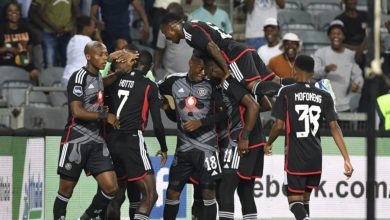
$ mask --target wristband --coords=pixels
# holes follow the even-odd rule
[[[103,119],[107,119],[108,115],[108,112],[99,112],[98,115],[98,121],[102,120]]]
[[[243,128],[242,133],[242,134],[241,138],[245,140],[248,140],[249,138],[250,132],[245,128]]]

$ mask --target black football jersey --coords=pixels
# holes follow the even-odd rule
[[[335,111],[333,100],[330,94],[317,88],[313,85],[305,83],[298,83],[287,86],[281,88],[272,111],[272,116],[278,119],[285,121],[286,130],[285,147],[285,170],[289,173],[295,175],[308,175],[321,173],[322,165],[322,153],[319,130],[321,120],[324,119],[328,122],[337,120],[337,114]]]

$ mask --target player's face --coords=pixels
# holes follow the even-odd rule
[[[178,44],[180,42],[180,38],[178,34],[177,35],[176,27],[177,29],[176,25],[165,25],[161,27],[162,34],[163,33],[167,39],[168,40],[169,40],[173,43]]]
[[[222,69],[214,62],[210,61],[205,66],[205,74],[211,79],[216,79],[220,80],[223,79],[224,75],[224,73]]]
[[[101,45],[97,47],[87,56],[87,60],[95,67],[100,70],[105,68],[106,63],[108,58],[107,51],[106,47],[102,44]]]
[[[189,71],[189,78],[192,80],[190,81],[199,82],[203,80],[205,76],[204,67],[203,61],[200,59],[195,58],[191,58],[190,62],[189,63],[190,70]]]
[[[282,42],[284,43],[283,44],[284,52],[290,60],[291,59],[295,59],[299,46],[299,42],[286,40]]]
[[[277,42],[279,34],[279,28],[275,26],[268,26],[264,28],[264,34],[266,39],[268,43],[272,44],[276,42]]]
[[[329,36],[331,43],[332,48],[337,50],[341,48],[344,40],[345,38],[343,33],[341,29],[339,28],[334,28],[330,31]]]

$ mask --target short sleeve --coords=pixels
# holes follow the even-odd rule
[[[68,82],[67,90],[68,96],[68,103],[70,103],[73,101],[83,101],[84,91],[84,77],[81,77],[80,73],[74,73],[70,78]]]
[[[287,113],[285,95],[283,88],[281,88],[275,102],[274,106],[273,106],[271,115],[277,119],[279,119],[285,121],[286,119],[286,111]]]
[[[230,76],[225,80],[224,85],[224,87],[227,95],[234,99],[237,103],[241,103],[242,98],[246,95],[249,94],[251,94],[237,81]]]
[[[194,23],[189,23],[185,25],[184,24],[183,29],[185,33],[185,39],[190,42],[191,42],[192,47],[205,51],[207,50],[207,44],[212,40],[203,27],[200,26],[200,24]]]
[[[158,34],[157,42],[156,47],[159,48],[163,49],[166,48],[166,39],[165,35],[161,32],[161,29]]]
[[[326,121],[329,122],[337,120],[338,118],[335,108],[333,100],[329,93],[325,93],[325,95],[323,95],[323,116],[324,116]]]

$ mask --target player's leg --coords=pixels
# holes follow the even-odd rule
[[[316,174],[318,175],[311,175],[307,176],[306,181],[306,186],[304,194],[303,203],[304,201],[304,207],[309,217],[310,215],[310,197],[312,190],[318,187],[320,183],[321,178],[321,174]]]
[[[221,220],[225,220],[234,219],[234,194],[236,189],[238,185],[241,180],[235,173],[224,173],[223,172],[221,181],[219,185],[218,191],[219,199],[219,219]]]
[[[193,193],[193,197],[192,214],[192,219],[195,220],[200,220],[201,218],[200,219],[201,212],[203,208],[203,201],[202,192],[202,188],[199,183],[195,184],[194,182],[193,187],[194,191]]]
[[[63,176],[60,177],[60,182],[57,196],[56,197],[54,204],[53,209],[54,220],[58,220],[65,219],[66,215],[66,209],[68,202],[72,195],[74,187],[75,187],[77,183],[78,182],[70,179],[70,178]]]
[[[215,220],[217,215],[217,204],[216,200],[215,183],[209,183],[205,184],[201,184],[202,192],[203,203],[201,215],[199,219],[211,220]]]
[[[135,219],[141,219],[139,220],[149,219],[149,216],[152,209],[158,197],[156,189],[156,182],[154,174],[147,174],[145,177],[136,181],[136,184],[139,190],[142,194],[142,198],[139,206],[136,211],[134,218]]]
[[[130,202],[129,207],[129,214],[130,220],[133,220],[136,211],[139,206],[141,199],[141,193],[136,185],[136,183],[134,182],[127,182],[127,195]]]
[[[113,220],[120,220],[121,215],[120,210],[121,206],[125,200],[126,182],[127,181],[118,181],[118,188],[117,192],[114,197],[109,204],[105,212],[101,216],[102,219]],[[98,191],[100,189],[99,187]]]
[[[246,220],[253,220],[257,219],[257,211],[255,202],[254,197],[254,179],[250,179],[252,180],[242,180],[239,184],[237,188],[237,192],[241,203],[243,219]]]
[[[80,146],[80,151],[72,151],[74,147],[78,148],[78,144],[65,143],[60,146],[59,162],[57,168],[57,172],[60,176],[60,182],[57,196],[54,203],[53,210],[54,220],[57,220],[66,218],[66,210],[68,202],[72,195],[74,188],[77,183],[82,170],[82,160],[77,163],[73,160],[69,160],[72,153],[77,152],[79,157],[83,160],[83,156],[84,154],[83,150],[83,146]]]
[[[304,176],[299,176],[287,174],[287,184],[285,185],[289,204],[289,208],[290,210],[294,215],[297,220],[307,220],[309,219],[308,214],[305,209],[304,206],[304,195],[306,183],[306,177]]]
[[[309,217],[310,215],[310,194],[311,196],[312,189],[306,189],[304,194],[303,197],[303,201],[304,207]]]

